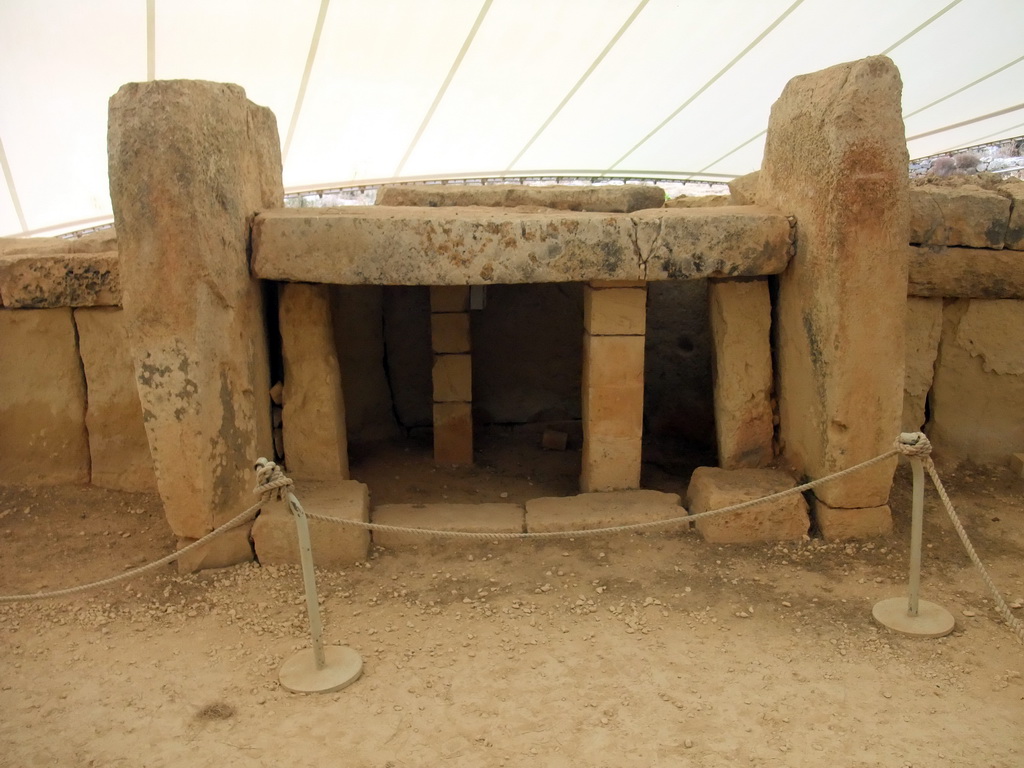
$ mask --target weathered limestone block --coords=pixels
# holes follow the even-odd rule
[[[754,206],[724,206],[712,208],[687,208],[640,211],[631,216],[635,225],[637,246],[644,269],[642,277],[647,281],[689,279],[705,277],[751,277],[781,273],[790,261],[791,232],[788,220],[777,212]]]
[[[371,517],[374,523],[404,527],[451,531],[455,530],[480,533],[520,533],[524,531],[524,508],[517,504],[501,503],[468,504],[446,503],[425,504],[393,504],[376,506]],[[418,547],[436,545],[440,542],[446,549],[480,545],[484,541],[473,539],[442,539],[429,535],[374,530],[373,535],[373,544],[389,549]]]
[[[1011,212],[1005,236],[1005,248],[1017,250],[1024,250],[1024,181],[1016,180],[1007,180],[1007,182],[999,186],[997,191],[1011,201]]]
[[[865,508],[834,508],[815,498],[812,501],[814,519],[823,538],[830,541],[890,535],[893,529],[891,510],[888,504]]]
[[[943,300],[910,297],[907,302],[906,321],[906,359],[902,432],[916,432],[923,429],[925,422],[925,409],[927,397],[932,385],[942,326]]]
[[[1010,469],[1014,474],[1024,478],[1024,453],[1016,453],[1011,455],[1009,463]]]
[[[639,440],[642,436],[644,395],[642,383],[637,385],[588,387],[583,391],[582,406],[583,421],[586,434],[600,440],[611,438],[623,439],[628,438]]]
[[[946,305],[944,312],[942,334],[932,393],[929,435],[937,454],[982,463],[1004,463],[1024,445],[1024,332],[1024,300],[959,300]]]
[[[74,316],[87,386],[87,402],[86,421],[91,459],[91,483],[96,486],[133,492],[154,492],[158,488],[143,420],[143,415],[125,328],[123,311],[115,308],[86,308],[76,310]]]
[[[699,208],[718,207],[732,205],[736,204],[729,195],[719,194],[713,194],[711,195],[695,196],[681,195],[665,202],[665,208]]]
[[[757,205],[759,201],[758,197],[759,187],[760,170],[732,179],[728,184],[731,200],[733,205]]]
[[[599,288],[588,284],[584,289],[584,330],[593,336],[606,335],[644,335],[646,328],[646,310],[647,294],[646,287],[636,288]]]
[[[356,481],[345,480],[330,482],[306,482],[296,485],[295,494],[305,512],[339,519],[369,522],[369,492],[367,486]],[[262,565],[300,564],[296,523],[286,503],[274,501],[262,510],[252,526],[251,534],[257,558]],[[335,568],[347,566],[367,558],[371,534],[368,529],[311,519],[307,519],[314,563],[319,567]]]
[[[179,573],[189,573],[201,570],[223,568],[253,559],[253,547],[250,538],[252,523],[248,522],[224,532],[206,544],[179,557],[176,562]],[[195,538],[179,537],[177,546],[179,550],[195,542]]]
[[[433,403],[433,447],[435,463],[447,465],[471,465],[473,461],[473,435],[472,404],[468,402]]]
[[[696,528],[706,540],[713,543],[740,543],[799,540],[807,535],[809,527],[807,504],[802,495],[794,494],[785,498],[746,509],[696,520]],[[693,472],[687,491],[689,512],[694,515],[758,499],[796,487],[797,483],[787,473],[770,469],[728,469],[700,467]]]
[[[41,485],[67,483],[89,483],[90,459],[85,422],[86,398],[85,381],[76,346],[75,331],[71,308],[31,310],[0,310],[0,441],[0,484]]]
[[[467,354],[452,354],[450,355],[436,355],[433,364],[433,402],[472,402],[472,365],[471,356]]]
[[[282,418],[286,466],[293,479],[340,480],[348,478],[348,457],[345,412],[340,372],[332,330],[329,286],[294,283],[280,286],[279,311],[284,377],[283,410]]]
[[[901,425],[907,261],[908,203],[907,154],[901,112],[901,83],[898,71],[890,59],[876,56],[792,79],[772,108],[760,182],[760,202],[796,215],[798,251],[779,282],[777,339],[781,442],[785,459],[801,472],[816,479],[888,451]],[[817,489],[821,499],[837,507],[873,507],[886,503],[896,462],[895,458]]]
[[[681,501],[678,494],[647,490],[629,490],[601,493],[584,493],[568,497],[543,497],[530,500],[526,504],[526,530],[530,532],[576,531],[672,519],[684,516],[686,512],[680,505]],[[660,533],[686,531],[690,527],[687,522],[651,528],[651,532]]]
[[[618,490],[638,488],[640,483],[643,409],[644,336],[595,336],[584,332],[582,390],[584,443],[582,453],[581,490],[585,492]]]
[[[640,336],[596,336],[584,333],[583,342],[583,389],[603,387],[628,387],[643,386],[644,365],[644,338]]]
[[[430,309],[432,313],[465,312],[469,310],[469,295],[470,291],[468,286],[453,285],[449,286],[430,286]]]
[[[582,452],[582,460],[580,490],[584,492],[597,492],[636,489],[640,487],[642,446],[642,439],[638,437],[603,437],[594,435],[589,437],[585,434]]]
[[[637,185],[580,187],[576,186],[554,186],[496,185],[473,186],[463,185],[404,185],[380,188],[375,203],[382,206],[482,206],[497,207],[538,206],[564,210],[599,212],[627,212],[648,208],[659,208],[665,203],[665,192],[658,186]]]
[[[22,255],[63,254],[90,254],[116,252],[118,248],[115,228],[110,227],[79,237],[68,238],[54,237],[0,238],[0,254]]]
[[[910,240],[911,244],[958,246],[999,249],[1003,248],[1010,216],[1010,201],[1001,195],[973,185],[951,187],[929,185],[913,187],[910,192]]]
[[[248,256],[253,213],[282,204],[280,145],[273,113],[248,101],[240,86],[178,80],[125,84],[110,100],[108,138],[110,192],[118,235],[125,319],[159,489],[171,528],[179,537],[198,538],[252,504],[253,462],[259,456],[271,455],[269,376],[260,284],[249,275]]]
[[[116,250],[96,253],[55,253],[34,251],[20,254],[6,253],[0,256],[0,304],[12,308],[37,308],[99,306],[118,306],[121,302],[121,296],[118,254]]]
[[[471,349],[470,326],[470,318],[468,312],[458,312],[456,313],[433,313],[431,317],[431,328],[433,352],[442,354],[469,353]]]
[[[773,381],[770,332],[771,328],[771,307],[767,280],[745,281],[709,281],[710,324],[714,341],[713,373],[715,406],[715,423],[720,467],[727,469],[762,467],[773,461],[773,412],[771,400]]]
[[[498,208],[355,207],[263,211],[256,219],[253,231],[253,273],[266,279],[351,284],[426,285],[438,286],[505,283],[572,282],[607,279],[632,281],[695,278],[705,276],[753,276],[780,273],[789,261],[790,227],[785,215],[749,206],[702,209],[648,210],[630,214],[507,210]]]
[[[967,248],[925,247],[910,247],[910,258],[908,292],[910,296],[931,297],[994,299],[1024,299],[1024,255],[1018,251]]]

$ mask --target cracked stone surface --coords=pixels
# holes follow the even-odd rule
[[[254,221],[254,274],[265,279],[352,284],[440,285],[557,282],[600,280],[653,280],[766,275],[781,273],[789,261],[791,226],[784,215],[752,206],[701,209],[653,209],[630,214],[510,210],[506,209],[386,207],[264,211]]]

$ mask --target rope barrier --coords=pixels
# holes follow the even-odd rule
[[[28,594],[0,596],[0,604],[57,598],[107,586],[134,578],[177,560],[192,551],[202,546],[223,533],[242,524],[255,515],[265,503],[276,497],[280,499],[283,489],[293,485],[293,481],[285,476],[282,470],[275,463],[260,459],[256,466],[258,485],[252,492],[261,497],[260,501],[230,520],[194,542],[158,560],[112,577],[69,588]]]
[[[799,494],[867,468],[899,454],[921,460],[971,561],[979,572],[995,603],[997,611],[1018,639],[1024,644],[1024,625],[1016,619],[992,580],[971,542],[939,477],[931,456],[931,443],[923,433],[904,433],[898,437],[893,448],[873,458],[832,474],[768,496],[717,509],[660,520],[590,529],[540,532],[477,532],[442,530],[389,525],[352,520],[305,512],[295,495],[285,490],[295,485],[277,464],[262,458],[256,462],[257,485],[253,491],[261,500],[216,529],[189,545],[156,561],[109,578],[65,589],[28,594],[0,596],[0,604],[63,597],[106,586],[131,579],[174,561],[251,518],[271,499],[286,500],[295,507],[297,513],[314,520],[370,530],[450,538],[467,538],[481,540],[510,540],[571,538],[639,531],[693,522],[699,519],[740,511]]]
[[[955,530],[970,559],[979,573],[995,603],[997,612],[1022,644],[1024,644],[1024,625],[1016,618],[1012,614],[1003,597],[995,585],[970,540],[937,473],[934,463],[929,456],[923,460],[925,469],[937,491]]]
[[[443,538],[466,538],[482,540],[508,540],[572,538],[629,532],[669,526],[692,522],[704,518],[735,512],[779,500],[786,497],[798,494],[864,469],[895,456],[898,450],[895,448],[866,461],[835,473],[771,495],[713,510],[666,519],[598,528],[574,530],[538,532],[478,532],[443,530],[398,526],[333,517],[306,512],[306,518],[374,531],[425,535]]]

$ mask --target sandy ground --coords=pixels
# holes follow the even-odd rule
[[[541,543],[433,544],[411,551],[378,551],[355,568],[318,574],[327,642],[352,646],[365,659],[364,677],[343,692],[306,696],[287,693],[277,682],[280,662],[309,644],[298,569],[249,565],[184,577],[168,570],[72,599],[0,606],[0,766],[33,766],[558,766],[1000,766],[1024,766],[1024,648],[1000,622],[930,491],[925,536],[924,596],[955,613],[958,630],[947,639],[923,641],[896,636],[872,624],[871,605],[904,592],[910,503],[909,470],[901,466],[893,498],[898,528],[890,539],[844,544],[811,540],[794,544],[722,548],[705,544],[695,533]],[[172,543],[155,497],[79,488],[0,489],[0,594],[76,585],[160,557]],[[943,471],[976,545],[1010,601],[1024,598],[1024,481],[1003,469]],[[472,478],[478,495],[532,493],[482,466]],[[391,490],[399,496],[423,480],[399,476]]]

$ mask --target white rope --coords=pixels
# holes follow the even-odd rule
[[[0,596],[0,604],[63,597],[129,580],[179,559],[188,553],[204,545],[218,536],[240,525],[256,514],[266,502],[270,501],[275,495],[280,498],[283,489],[294,484],[286,477],[277,465],[262,458],[256,462],[258,485],[252,492],[260,497],[260,501],[230,520],[194,542],[158,560],[112,577],[69,588],[28,594]]]
[[[773,502],[794,495],[799,494],[886,460],[896,455],[898,449],[894,448],[866,461],[835,473],[771,495],[717,509],[660,520],[589,529],[537,532],[478,532],[443,530],[398,526],[333,517],[305,512],[306,516],[311,519],[370,530],[396,533],[419,534],[444,538],[466,538],[482,540],[506,540],[571,538],[629,532],[669,526],[692,522],[700,519],[730,513]]]

